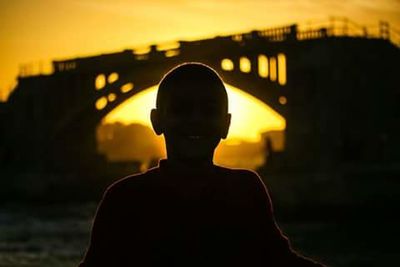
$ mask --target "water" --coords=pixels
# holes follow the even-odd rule
[[[53,204],[29,206],[25,206],[14,204],[3,205],[0,209],[0,267],[14,267],[18,266],[31,267],[37,266],[46,267],[54,266],[67,267],[77,266],[85,251],[89,238],[92,219],[96,209],[96,203],[91,202],[82,204]],[[389,266],[396,262],[399,255],[394,242],[400,237],[400,231],[397,227],[398,221],[374,221],[324,222],[313,221],[309,222],[292,222],[280,223],[281,229],[290,239],[293,247],[304,255],[317,259],[330,266]]]

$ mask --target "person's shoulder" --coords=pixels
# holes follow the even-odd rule
[[[120,194],[124,192],[129,192],[136,189],[139,189],[148,184],[152,183],[152,181],[158,177],[159,173],[159,167],[154,167],[144,172],[130,175],[120,179],[111,184],[106,190],[106,194]]]
[[[247,169],[235,168],[231,168],[220,166],[215,166],[217,167],[217,171],[224,174],[230,179],[235,180],[240,182],[257,183],[262,183],[260,176],[255,171]]]

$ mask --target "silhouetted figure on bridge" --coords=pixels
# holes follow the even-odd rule
[[[156,108],[151,111],[151,119],[154,130],[158,135],[164,134],[167,150],[167,159],[161,160],[159,166],[139,175],[130,176],[115,183],[108,188],[98,208],[92,230],[90,245],[80,267],[117,266],[290,266],[322,266],[295,253],[275,223],[270,198],[264,185],[256,173],[246,170],[224,168],[213,164],[213,153],[221,138],[226,138],[230,123],[231,116],[228,112],[227,94],[222,81],[216,72],[203,64],[190,63],[179,66],[170,71],[162,80],[159,86]]]

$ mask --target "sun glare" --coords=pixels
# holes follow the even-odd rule
[[[232,115],[231,125],[227,141],[240,139],[246,141],[253,142],[257,142],[261,140],[261,133],[273,130],[284,130],[286,126],[285,119],[280,115],[264,103],[256,98],[233,86],[225,84],[227,89],[229,100],[229,111]],[[106,123],[121,122],[125,124],[134,123],[139,123],[151,127],[150,118],[150,110],[155,107],[155,102],[157,91],[157,86],[153,86],[133,96],[115,109],[105,117],[104,122]]]

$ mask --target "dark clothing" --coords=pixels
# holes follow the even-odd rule
[[[274,220],[270,199],[265,187],[258,175],[251,171],[231,169],[211,165],[198,171],[176,168],[166,160],[162,160],[159,167],[151,169],[145,173],[128,177],[117,182],[108,188],[99,206],[93,226],[90,246],[80,267],[115,266],[274,266],[321,266],[296,254],[290,248],[288,241],[281,233]]]

